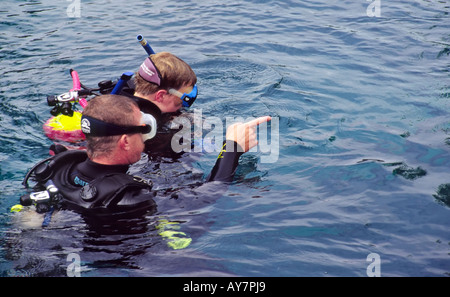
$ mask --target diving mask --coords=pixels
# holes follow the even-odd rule
[[[143,125],[150,126],[151,128],[151,130],[147,133],[142,133],[142,138],[144,142],[151,139],[156,136],[157,130],[157,123],[155,117],[152,116],[152,115],[145,113],[144,114],[141,110],[142,117],[141,118],[141,124]]]
[[[188,107],[192,106],[198,95],[198,89],[196,83],[190,93],[181,93],[181,92],[174,89],[173,88],[169,89],[169,93],[178,97],[182,100],[182,103],[184,107]]]
[[[143,141],[153,138],[156,134],[157,126],[156,120],[151,114],[146,114],[142,113],[141,124],[140,126],[122,126],[105,122],[103,121],[89,116],[83,115],[81,119],[81,129],[83,133],[87,136],[99,137],[102,136],[112,136],[117,135],[128,134],[141,133],[142,135]]]

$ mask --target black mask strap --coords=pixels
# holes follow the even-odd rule
[[[152,128],[150,125],[134,126],[121,126],[109,123],[87,116],[83,115],[81,119],[81,129],[83,133],[87,136],[92,136],[96,137],[101,136],[109,136],[138,133],[145,134],[150,132]]]

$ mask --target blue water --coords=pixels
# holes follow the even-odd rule
[[[79,17],[71,17],[66,13],[71,1],[26,1],[4,0],[0,7],[0,276],[66,276],[70,252],[80,256],[83,276],[173,276],[186,275],[209,276],[366,276],[371,252],[379,255],[381,276],[448,276],[450,272],[450,88],[450,1],[379,0],[379,16],[368,17],[367,9],[371,2],[362,0],[352,1],[159,1],[80,1]],[[146,55],[134,37],[143,33],[155,51],[170,51],[190,64],[198,76],[200,95],[195,105],[206,116],[230,117],[270,115],[279,119],[279,157],[277,163],[263,163],[259,152],[244,155],[234,182],[224,194],[214,195],[202,203],[189,203],[197,197],[181,197],[168,203],[158,217],[94,229],[78,215],[68,211],[57,214],[48,228],[25,228],[9,210],[24,192],[20,181],[33,164],[47,156],[51,142],[42,132],[42,125],[50,116],[45,97],[68,91],[71,87],[69,68],[77,69],[84,84],[94,86],[99,80],[117,78],[123,71],[135,71]],[[162,160],[161,166],[138,164],[157,177],[161,190],[181,185],[188,180],[200,180],[213,166],[217,153],[198,156],[192,168],[184,167],[182,161]],[[173,250],[155,228],[163,218],[176,223],[177,230],[193,240],[186,249]]]

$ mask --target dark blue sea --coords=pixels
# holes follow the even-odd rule
[[[67,276],[77,264],[81,276],[358,276],[450,276],[450,2],[445,0],[323,0],[171,1],[1,0],[0,9],[0,276]],[[199,96],[193,107],[205,117],[233,118],[269,115],[278,120],[278,137],[277,160],[263,163],[264,151],[255,151],[243,155],[233,183],[225,190],[202,200],[194,195],[179,198],[171,194],[158,213],[139,220],[107,225],[93,223],[71,211],[56,212],[46,228],[32,223],[31,210],[11,213],[11,208],[26,191],[21,184],[25,174],[38,161],[48,157],[52,141],[45,136],[42,126],[51,114],[45,97],[67,92],[72,86],[69,68],[77,70],[83,83],[91,87],[106,79],[117,79],[124,71],[136,71],[147,55],[135,38],[138,33],[144,35],[155,51],[169,51],[189,63],[198,76]],[[132,169],[155,179],[155,188],[170,194],[172,190],[204,180],[217,158],[217,152],[196,153],[188,165],[181,159],[140,160]],[[174,248],[175,238],[180,238],[183,248]]]

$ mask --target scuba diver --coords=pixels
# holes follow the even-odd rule
[[[172,152],[171,143],[172,136],[180,129],[172,129],[170,124],[171,120],[180,115],[180,110],[182,107],[189,108],[194,102],[198,95],[197,82],[197,78],[191,67],[181,59],[174,55],[168,52],[161,52],[149,55],[140,66],[138,70],[135,74],[133,80],[129,80],[119,93],[122,95],[129,96],[137,102],[142,112],[152,115],[157,120],[158,126],[158,133],[150,140],[146,142],[145,152],[152,153],[168,153]]]
[[[130,165],[140,160],[146,142],[155,136],[157,127],[155,118],[141,112],[137,103],[129,97],[117,95],[102,95],[91,99],[83,112],[81,120],[82,131],[86,135],[87,145],[87,151],[73,150],[61,151],[54,156],[42,161],[32,168],[25,178],[23,184],[27,187],[29,179],[32,175],[37,182],[34,190],[40,192],[34,192],[21,198],[21,205],[28,206],[34,203],[38,212],[46,212],[53,208],[64,208],[71,209],[84,214],[107,215],[126,215],[151,211],[156,209],[154,198],[156,193],[152,189],[152,182],[127,174]],[[213,168],[205,182],[230,182],[233,178],[241,155],[257,145],[256,128],[259,124],[270,121],[270,117],[266,116],[244,123],[235,123],[227,129],[223,147]]]
[[[162,113],[171,113],[178,112],[181,107],[190,107],[194,102],[197,96],[197,77],[189,65],[179,58],[172,54],[167,52],[162,52],[147,57],[141,65],[134,78],[135,89],[134,96],[148,100],[158,107]]]

